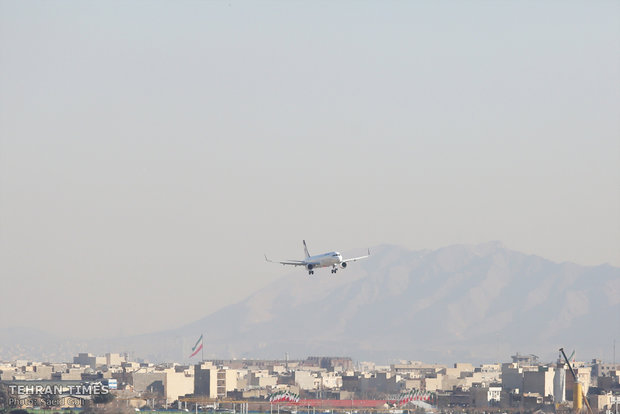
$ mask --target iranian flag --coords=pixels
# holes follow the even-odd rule
[[[276,402],[280,401],[283,394],[283,391],[278,391],[276,392],[271,394],[269,399],[271,403],[272,402]]]
[[[198,352],[202,350],[203,346],[203,336],[202,334],[195,344],[192,349],[192,353],[190,356],[190,358],[195,356]]]
[[[273,393],[269,395],[269,401],[273,403],[282,402],[299,402],[299,395],[288,390],[281,390]]]

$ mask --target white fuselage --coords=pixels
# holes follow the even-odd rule
[[[307,257],[305,260],[306,263],[311,264],[313,268],[328,267],[340,264],[342,261],[342,255],[338,252],[330,252],[324,254]]]
[[[304,266],[310,275],[314,274],[314,268],[332,267],[331,271],[334,275],[339,268],[345,269],[348,265],[349,262],[353,262],[362,259],[364,259],[370,256],[370,250],[368,250],[368,255],[356,257],[351,257],[344,259],[340,253],[335,251],[317,255],[310,256],[305,240],[303,240],[305,259],[303,260],[288,260],[275,262],[284,265],[297,266]],[[265,254],[265,260],[269,262],[274,262],[274,261],[268,259]]]

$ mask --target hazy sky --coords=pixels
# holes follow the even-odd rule
[[[0,270],[1,276],[0,327],[28,326],[71,335],[110,335],[148,332],[185,324],[242,298],[291,269],[265,263],[263,253],[282,259],[302,257],[301,238],[307,239],[312,253],[336,249],[355,253],[383,242],[418,249],[500,240],[510,248],[559,261],[620,266],[620,1],[511,1],[309,1],[230,1],[0,1]]]

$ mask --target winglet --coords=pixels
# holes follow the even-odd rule
[[[273,262],[267,258],[266,253],[264,256],[266,260],[266,261],[271,262]]]
[[[310,257],[306,243],[306,242],[307,241],[303,240],[302,239],[304,248],[305,256],[306,258]]]
[[[370,256],[370,250],[368,247],[368,256]]]

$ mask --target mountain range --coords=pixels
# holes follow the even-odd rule
[[[199,336],[205,334],[205,358],[284,358],[286,351],[292,358],[313,355],[350,356],[357,360],[372,360],[380,362],[408,359],[447,363],[457,361],[484,362],[508,360],[514,352],[533,353],[549,359],[556,358],[559,346],[577,350],[577,356],[610,359],[614,338],[620,338],[620,269],[609,265],[583,266],[572,263],[559,263],[508,249],[497,241],[478,245],[455,245],[433,250],[412,251],[391,244],[373,247],[371,257],[355,263],[334,275],[323,269],[310,276],[304,270],[296,269],[243,300],[176,329],[144,335],[102,340],[84,340],[73,347],[61,339],[31,332],[8,335],[0,331],[0,358],[9,358],[17,344],[25,356],[42,359],[42,349],[60,347],[73,354],[78,351],[104,352],[130,350],[132,355],[154,361],[188,361],[189,350]],[[205,301],[216,292],[205,292]]]

